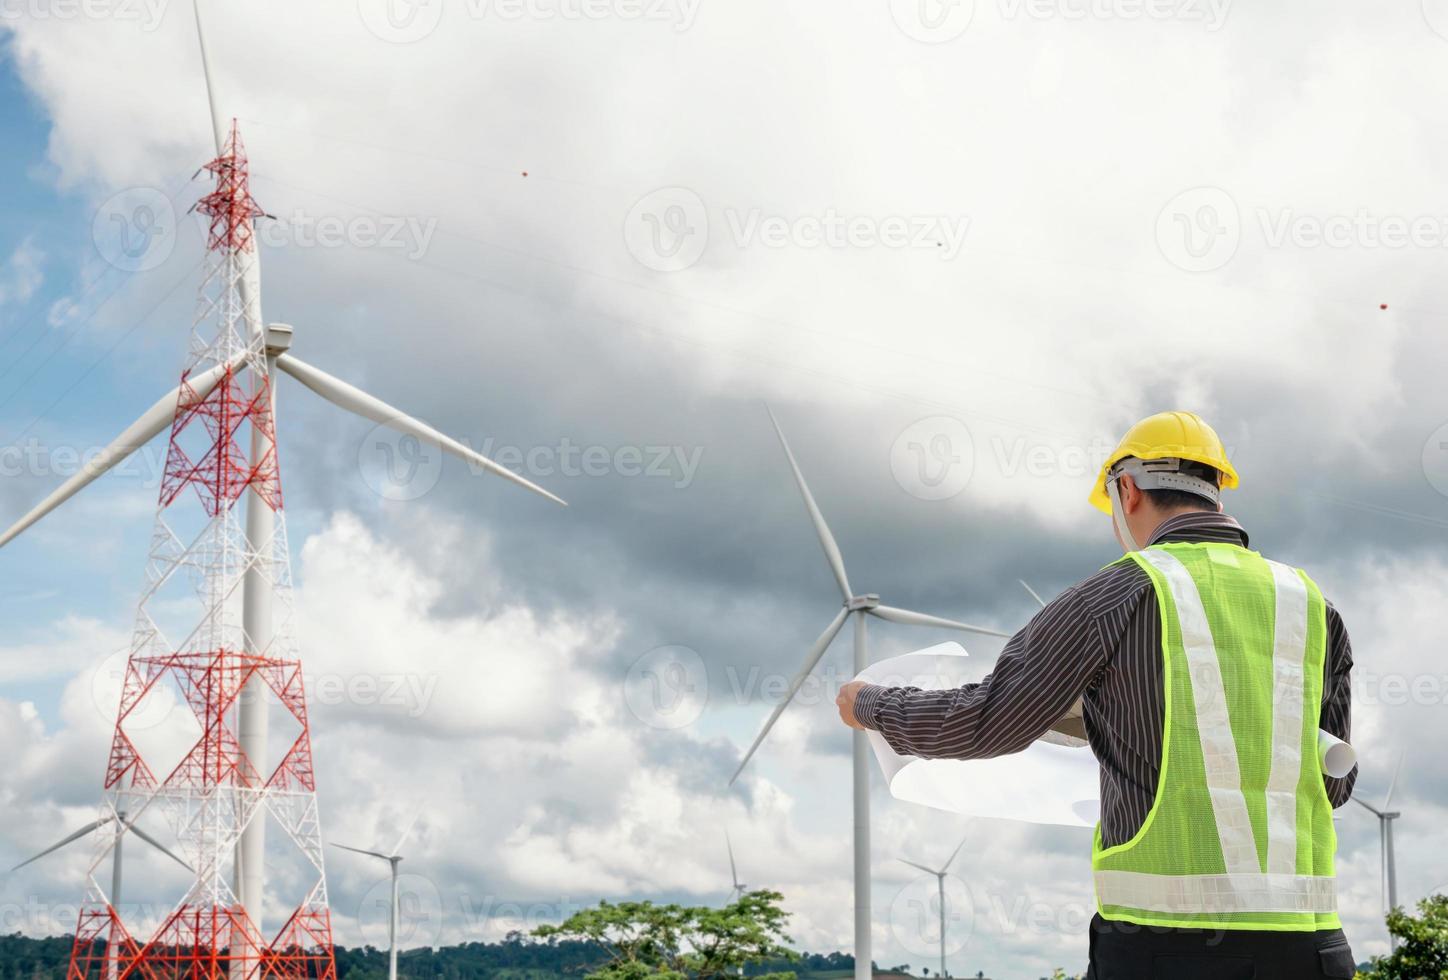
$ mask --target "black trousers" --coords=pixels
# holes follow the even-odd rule
[[[1108,921],[1097,915],[1092,919],[1090,935],[1090,966],[1086,980],[1299,980],[1352,978],[1356,972],[1352,952],[1342,931],[1293,932],[1220,930],[1168,929]]]

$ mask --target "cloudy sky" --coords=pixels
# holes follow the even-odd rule
[[[1443,736],[1448,684],[1440,640],[1448,533],[1448,301],[1438,297],[1448,247],[1447,134],[1448,3],[1233,5],[1224,0],[844,0],[826,5],[689,0],[347,0],[322,6],[242,0],[207,4],[219,103],[240,122],[260,203],[265,318],[294,324],[296,354],[435,424],[570,500],[567,511],[440,456],[414,457],[285,379],[280,386],[284,480],[326,838],[386,847],[422,808],[406,861],[410,945],[494,938],[608,896],[720,902],[728,891],[727,828],[746,883],[784,891],[797,946],[820,951],[850,947],[849,740],[835,718],[829,686],[848,674],[848,643],[839,643],[736,787],[726,780],[838,599],[762,406],[774,407],[838,539],[855,585],[897,604],[1011,630],[1033,611],[1018,577],[1051,596],[1115,556],[1108,522],[1084,503],[1096,462],[1135,417],[1173,406],[1205,413],[1230,445],[1244,484],[1227,502],[1266,554],[1307,568],[1341,610],[1354,640],[1359,790],[1377,803],[1400,755],[1399,900],[1410,903],[1448,883]],[[190,6],[180,0],[0,0],[0,523],[9,524],[176,382],[195,312],[204,238],[194,215],[210,137]],[[11,864],[94,816],[165,451],[157,442],[0,553],[0,863]],[[957,818],[895,802],[875,785],[874,935],[880,964],[934,962],[917,913],[925,884],[897,856],[931,864],[967,838],[953,881],[952,970],[1017,978],[1084,964],[1089,832]],[[0,882],[1,930],[43,934],[71,930],[89,855],[82,844]],[[1356,805],[1339,822],[1343,915],[1359,958],[1384,949],[1376,826]],[[327,864],[338,942],[385,942],[378,896],[386,868],[334,850]],[[929,630],[882,626],[871,633],[877,657],[952,638]],[[138,893],[179,887],[164,860],[134,852],[127,874]],[[1000,643],[967,641],[983,675]],[[153,731],[182,723],[161,706]]]

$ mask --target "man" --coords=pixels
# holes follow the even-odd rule
[[[1019,752],[1054,728],[1064,731],[1079,699],[1087,739],[1100,765],[1101,811],[1091,855],[1097,906],[1090,933],[1090,978],[1305,978],[1354,976],[1353,958],[1336,913],[1331,810],[1348,801],[1357,770],[1340,780],[1321,774],[1316,747],[1318,729],[1349,739],[1351,647],[1340,617],[1305,574],[1249,551],[1247,532],[1221,509],[1220,490],[1237,487],[1238,478],[1215,431],[1192,413],[1167,411],[1133,426],[1101,471],[1090,501],[1109,515],[1125,556],[1059,596],[1008,642],[991,674],[982,682],[943,692],[848,683],[837,700],[845,724],[879,731],[900,754],[929,758],[986,758]]]

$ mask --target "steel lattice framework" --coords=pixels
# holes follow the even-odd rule
[[[67,980],[336,978],[306,702],[293,632],[290,566],[273,419],[271,366],[258,310],[253,222],[262,214],[249,193],[246,155],[234,123],[222,153],[206,166],[216,186],[196,207],[210,218],[208,261],[176,409],[159,503],[106,775],[102,816],[117,817],[98,838],[78,925]],[[163,816],[196,877],[146,940],[132,935],[100,883],[101,867],[137,818],[153,808]],[[264,935],[239,895],[239,843],[250,825],[270,817],[300,854],[303,897],[272,936]],[[163,695],[163,689],[187,706],[200,733],[177,765],[160,772],[138,746],[130,723],[148,699]],[[259,694],[277,703],[299,732],[275,763],[248,757],[236,727],[242,701]],[[251,493],[271,512],[266,540],[249,541],[239,505]],[[256,626],[243,615],[243,591],[260,587],[270,592],[264,635],[248,635]],[[178,615],[177,589],[192,612]]]

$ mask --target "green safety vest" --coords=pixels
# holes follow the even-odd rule
[[[1237,546],[1213,543],[1173,543],[1153,546],[1120,559],[1135,561],[1152,580],[1163,626],[1163,682],[1165,710],[1161,765],[1153,804],[1140,830],[1126,843],[1103,848],[1098,823],[1092,857],[1098,911],[1103,918],[1156,926],[1297,931],[1339,928],[1333,867],[1336,839],[1317,751],[1326,646],[1325,603],[1316,585],[1304,573]]]

